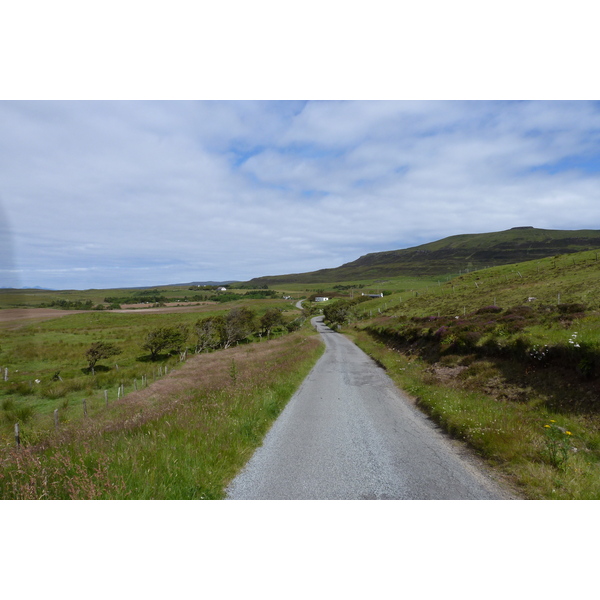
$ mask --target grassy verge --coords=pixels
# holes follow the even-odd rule
[[[272,423],[323,351],[320,340],[307,328],[293,334],[269,341],[192,357],[178,369],[145,389],[134,392],[106,407],[99,407],[90,416],[61,424],[60,429],[19,450],[5,447],[0,454],[0,497],[18,499],[216,499],[224,498],[226,486],[251,456]]]
[[[225,314],[233,307],[244,306],[236,302],[221,307],[215,304],[195,308],[193,312],[166,312],[148,313],[141,310],[130,313],[118,313],[111,310],[62,315],[57,309],[53,318],[34,323],[22,322],[18,320],[5,322],[10,328],[0,329],[0,445],[6,435],[10,436],[15,420],[27,425],[29,431],[36,428],[36,421],[46,420],[58,408],[62,418],[68,407],[81,406],[83,398],[90,404],[104,404],[105,392],[111,402],[118,397],[120,385],[128,393],[159,378],[166,369],[170,370],[179,366],[181,356],[176,352],[162,354],[154,362],[141,346],[150,331],[165,327],[187,327],[189,334],[186,345],[189,356],[194,350],[197,337],[194,327],[195,322],[206,317]],[[93,374],[89,371],[86,352],[92,344],[99,341],[110,343],[119,348],[121,354],[99,361]],[[259,315],[273,307],[282,309],[286,321],[294,320],[297,311],[290,309],[290,302],[278,300],[255,300],[248,304]],[[244,341],[250,342],[260,340],[256,334]],[[281,327],[273,335],[280,335],[284,332]],[[8,377],[4,381],[5,368]]]
[[[493,364],[464,356],[454,356],[434,365],[415,354],[411,355],[393,348],[364,331],[354,330],[352,336],[355,342],[382,365],[393,380],[416,400],[417,405],[453,437],[464,441],[519,490],[524,497],[532,499],[600,499],[600,428],[595,414],[583,411],[552,410],[541,394],[525,389],[523,395],[512,397],[486,393],[485,384],[499,374]]]

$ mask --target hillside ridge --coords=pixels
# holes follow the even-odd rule
[[[521,226],[498,232],[453,235],[439,240],[404,249],[370,253],[335,268],[322,269],[312,272],[293,274],[257,277],[247,283],[258,285],[289,283],[325,283],[398,276],[429,276],[455,274],[495,266],[545,258],[554,255],[600,249],[600,230],[556,230],[536,228],[532,226]]]

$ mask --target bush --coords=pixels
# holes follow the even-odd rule
[[[476,314],[501,313],[503,309],[499,307],[494,305],[489,305],[491,306],[486,306],[481,308],[476,311]]]
[[[154,329],[147,334],[145,341],[141,348],[149,351],[151,360],[156,360],[159,354],[164,351],[181,350],[187,341],[188,335],[188,329],[182,325],[178,327],[165,327]]]
[[[122,350],[112,343],[104,342],[94,342],[86,352],[85,356],[88,362],[88,366],[91,373],[94,374],[94,369],[98,361],[104,359],[120,354]]]
[[[569,303],[563,304],[558,305],[558,309],[561,314],[566,314],[583,313],[586,309],[586,305],[579,303]]]

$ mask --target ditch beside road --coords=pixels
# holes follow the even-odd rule
[[[312,322],[326,344],[326,350],[268,433],[263,444],[228,488],[228,499],[510,499],[515,497],[490,477],[469,451],[447,437],[424,415],[417,410],[376,363],[348,339],[325,326],[322,317],[314,317]]]

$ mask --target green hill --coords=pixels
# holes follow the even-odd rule
[[[483,268],[534,260],[557,255],[596,249],[600,249],[600,230],[550,230],[531,227],[517,227],[505,231],[488,233],[457,235],[411,248],[367,254],[354,261],[336,268],[324,269],[307,273],[260,277],[248,282],[256,286],[288,283],[327,283],[399,276],[432,276],[463,273]]]
[[[403,390],[407,391],[421,408],[448,433],[471,446],[529,499],[600,499],[600,265],[600,252],[591,250],[469,272],[444,283],[419,290],[407,290],[353,305],[349,324],[345,323],[342,330],[355,337],[363,349],[371,354]]]

